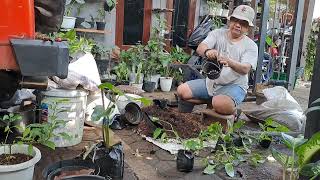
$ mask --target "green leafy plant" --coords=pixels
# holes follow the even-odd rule
[[[114,68],[115,72],[117,76],[117,81],[119,82],[123,81],[127,81],[128,79],[129,70],[126,63],[125,62],[121,62],[116,66]]]
[[[69,48],[69,52],[71,57],[73,57],[78,53],[82,52],[83,53],[89,53],[91,52],[93,47],[95,44],[93,40],[84,38],[85,37],[77,37],[76,33],[77,32],[73,29],[64,33],[64,32],[55,33],[48,36],[52,38],[52,39],[56,39],[59,38],[68,42]]]
[[[91,50],[91,53],[97,57],[98,56],[102,57],[106,57],[108,55],[109,51],[103,44],[97,44],[93,45],[93,46]]]
[[[167,142],[169,138],[174,138],[178,140],[180,140],[180,138],[178,134],[174,129],[171,123],[158,119],[160,118],[154,117],[153,116],[152,121],[157,122],[161,124],[165,124],[169,126],[169,129],[163,128],[156,128],[154,132],[153,133],[153,138],[155,139],[159,139],[163,142]],[[174,136],[170,135],[173,134]]]
[[[97,21],[100,22],[105,22],[105,16],[106,14],[104,9],[102,5],[101,8],[98,9],[98,16],[96,18]]]
[[[262,140],[267,140],[272,141],[272,139],[270,135],[269,136],[270,132],[289,132],[289,129],[287,127],[280,124],[272,120],[274,119],[270,118],[269,118],[265,120],[264,124],[259,123],[260,128],[264,131],[260,134],[259,138],[260,142]]]
[[[41,144],[51,149],[55,150],[55,144],[51,140],[52,138],[57,137],[61,137],[65,139],[69,139],[71,138],[66,132],[56,133],[55,131],[56,129],[65,125],[66,121],[58,119],[58,113],[66,112],[64,109],[58,108],[57,104],[66,101],[64,100],[57,100],[48,105],[51,110],[52,108],[52,113],[49,114],[49,121],[47,122],[30,124],[25,127],[20,126],[15,124],[21,120],[22,120],[22,116],[19,114],[10,113],[9,115],[4,115],[1,120],[7,124],[4,131],[6,133],[6,137],[2,145],[6,145],[7,143],[8,137],[10,133],[13,133],[13,129],[17,129],[23,134],[19,136],[12,142],[14,143],[9,144],[10,152],[8,156],[8,161],[12,157],[11,150],[12,145],[16,144],[19,145],[25,144],[28,145],[28,154],[31,155],[33,148],[33,144]]]
[[[184,50],[177,45],[175,46],[177,47],[172,48],[170,53],[173,60],[174,61],[184,64],[186,64],[188,61],[190,57],[191,56],[186,53],[185,52]]]

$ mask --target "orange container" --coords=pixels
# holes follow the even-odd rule
[[[34,5],[34,0],[0,0],[0,5],[1,9],[0,12],[0,69],[13,70],[18,70],[19,68],[16,62],[9,40],[13,38],[34,39],[35,33],[35,28]]]

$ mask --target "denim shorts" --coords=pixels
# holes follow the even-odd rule
[[[219,95],[225,95],[230,97],[234,102],[236,106],[240,104],[245,99],[246,93],[239,85],[233,84],[225,85],[216,90],[213,96],[210,96],[208,93],[206,85],[206,80],[204,79],[198,79],[189,81],[185,82],[187,83],[192,92],[192,95],[194,99],[206,100],[210,100],[213,97]]]

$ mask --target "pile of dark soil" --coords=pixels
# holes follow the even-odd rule
[[[189,138],[193,138],[198,136],[201,130],[208,128],[206,127],[210,124],[209,122],[203,123],[205,122],[201,122],[200,115],[196,114],[188,113],[180,113],[177,108],[174,108],[170,107],[167,109],[162,109],[157,106],[151,106],[143,108],[142,107],[142,111],[147,113],[148,115],[153,117],[157,117],[161,120],[159,123],[165,128],[163,129],[171,129],[170,125],[168,123],[170,123],[175,131],[177,132],[180,137],[184,139]],[[138,128],[142,134],[149,136],[152,135],[153,131],[151,129],[146,123],[147,122],[143,121],[139,124]],[[172,136],[174,134],[170,133],[166,133]],[[160,122],[164,121],[166,122]]]
[[[34,157],[24,154],[18,153],[16,154],[10,154],[12,155],[6,154],[1,154],[0,157],[0,165],[10,165],[19,164],[27,161],[33,158]]]

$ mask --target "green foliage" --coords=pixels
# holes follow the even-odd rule
[[[315,163],[306,164],[305,167],[304,165],[300,171],[300,175],[301,174],[307,177],[310,177],[310,180],[312,180],[318,177],[319,175],[320,177],[320,161],[318,161]]]
[[[193,138],[195,139],[189,139],[185,141],[184,142],[183,144],[186,149],[194,152],[203,149],[204,145],[203,147],[203,141],[198,138]]]
[[[309,173],[313,173],[312,171],[316,174],[312,174],[318,176],[317,172],[318,164],[312,163],[314,164],[307,164],[314,155],[320,152],[320,131],[312,136],[310,140],[306,140],[301,136],[297,136],[299,137],[295,138],[289,135],[282,133],[282,138],[286,146],[290,149],[291,149],[292,153],[291,155],[288,155],[277,151],[273,149],[272,152],[273,157],[283,166],[283,179],[286,179],[286,175],[285,172],[287,168],[287,167],[291,167],[292,170],[290,174],[290,180],[293,179],[297,179],[299,175],[299,173],[303,173],[305,174]],[[306,168],[311,169],[310,167],[315,167],[310,172],[306,172]],[[297,171],[294,170],[297,169]]]
[[[311,33],[310,31],[309,39],[307,44],[305,57],[306,59],[306,63],[304,75],[307,80],[310,80],[313,74],[314,60],[315,62],[316,54],[316,50],[318,35],[320,31],[320,19],[318,18],[313,21],[312,24]]]
[[[62,38],[60,39],[65,40],[68,42],[69,48],[69,52],[71,57],[72,57],[76,56],[74,55],[80,52],[86,53],[90,53],[92,49],[95,44],[93,40],[84,38],[85,37],[80,37],[80,38],[76,36],[76,31],[73,29],[66,32],[62,32],[50,34],[51,39]]]
[[[235,173],[234,168],[232,163],[229,163],[225,164],[225,170],[228,175],[228,176],[233,177],[234,177]]]
[[[264,124],[259,123],[260,128],[263,130],[259,137],[260,140],[272,140],[272,139],[269,134],[271,132],[289,132],[289,129],[286,127],[272,120],[274,119],[271,118],[269,118],[265,120]]]
[[[311,159],[315,154],[320,152],[320,132],[314,134],[308,141],[297,148],[297,150],[298,162],[300,167],[310,162]]]
[[[96,18],[97,21],[100,22],[105,22],[105,15],[106,15],[105,11],[103,7],[103,5],[101,5],[101,6],[98,10],[98,16]]]
[[[123,81],[127,81],[128,80],[129,70],[126,63],[124,62],[120,62],[114,69],[117,76],[117,81],[119,82]]]
[[[98,54],[102,56],[103,57],[104,57],[108,54],[110,50],[106,48],[103,44],[95,44],[92,46],[91,53],[94,55],[98,55]]]
[[[21,120],[22,120],[22,115],[18,114],[11,113],[2,117],[2,121],[7,122],[7,125],[4,131],[6,133],[6,137],[3,144],[7,144],[7,139],[10,133],[12,133],[13,128],[17,128],[22,134],[21,136],[17,137],[13,144],[28,144],[28,151],[31,155],[33,147],[32,144],[41,144],[51,149],[55,150],[55,145],[50,139],[60,136],[65,139],[70,139],[71,137],[65,132],[59,133],[55,133],[55,130],[60,127],[65,125],[66,121],[58,119],[58,114],[66,111],[57,107],[58,103],[64,100],[58,100],[49,104],[49,108],[53,111],[50,113],[48,118],[49,120],[48,122],[38,123],[29,124],[24,128],[18,125],[14,125],[12,124]]]
[[[188,55],[188,54],[184,52],[184,50],[177,45],[175,45],[177,46],[171,49],[171,53],[170,53],[173,60],[179,62],[183,64],[186,64],[188,61],[190,57],[190,55]]]
[[[111,115],[115,108],[115,104],[110,100],[108,104],[105,108],[102,106],[98,106],[94,108],[94,112],[92,113],[92,117],[91,117],[93,121],[98,121],[105,118],[106,121],[107,119],[107,124],[103,124],[102,128],[104,141],[106,147],[109,147],[109,119]],[[120,90],[110,83],[104,83],[97,86],[102,90],[106,90],[110,91],[115,95],[119,95],[116,97],[125,96],[126,96],[126,98],[130,100],[132,98],[128,96],[127,96]],[[138,98],[140,99],[135,99],[136,101],[140,101],[145,105],[150,105],[152,101],[146,98]]]

